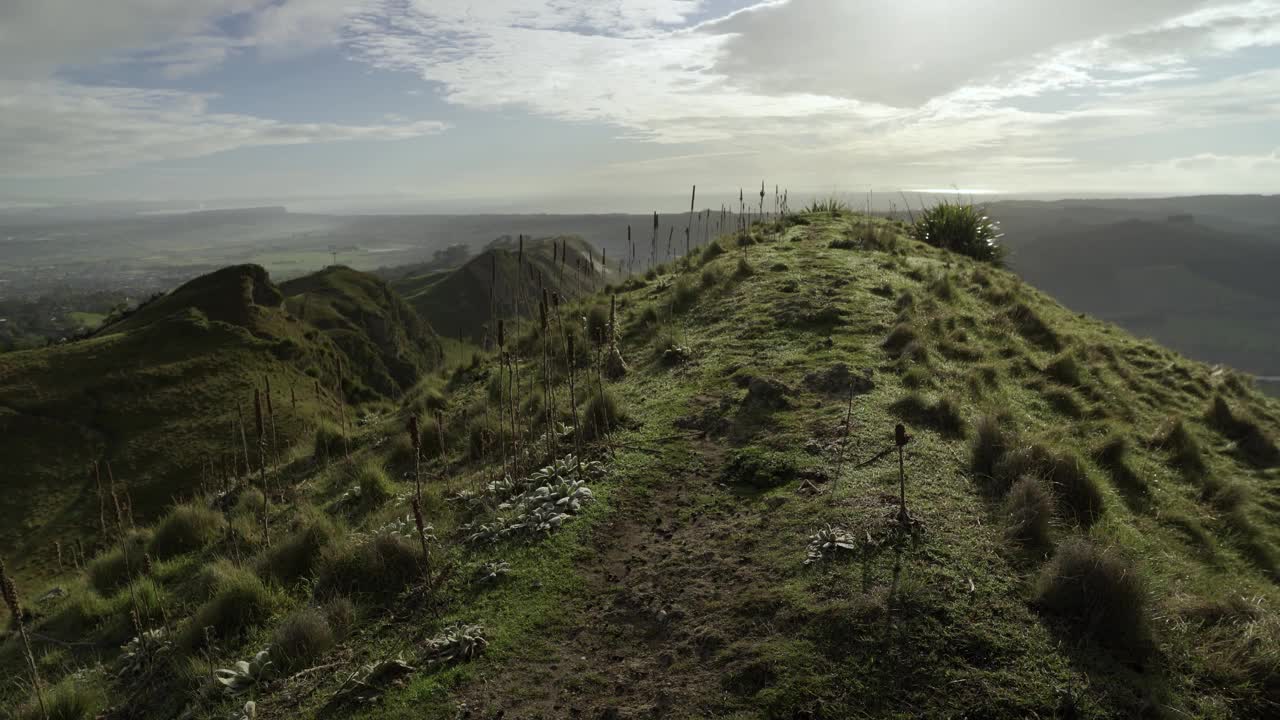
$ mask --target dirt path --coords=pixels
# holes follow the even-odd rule
[[[464,698],[472,718],[594,718],[702,717],[723,713],[741,703],[740,693],[754,693],[750,676],[726,683],[725,650],[747,631],[751,618],[740,613],[742,598],[767,579],[743,551],[750,535],[737,525],[747,522],[738,501],[717,483],[723,449],[713,443],[692,438],[666,444],[653,455],[650,486],[626,486],[611,520],[595,530],[595,554],[580,569],[589,589],[586,607],[557,642],[544,668],[506,667],[499,676],[487,678],[483,688],[471,687]],[[528,686],[540,683],[539,691],[506,695],[498,688]]]

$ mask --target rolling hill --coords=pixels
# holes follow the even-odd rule
[[[157,523],[147,547],[165,556],[141,577],[103,578],[124,549],[107,549],[82,572],[50,576],[67,595],[28,603],[35,655],[51,696],[111,720],[239,717],[251,698],[256,718],[456,718],[1267,717],[1280,703],[1280,448],[1280,403],[1259,393],[1246,376],[1196,361],[1064,306],[1009,272],[909,239],[902,226],[836,208],[756,225],[748,237],[726,237],[646,278],[566,302],[549,335],[517,344],[514,357],[485,357],[445,378],[425,376],[411,401],[356,428],[349,459],[298,459],[273,476],[282,502],[258,504],[253,481],[198,496]],[[0,703],[35,718],[37,700],[20,682],[0,686]],[[22,641],[12,632],[0,646],[0,668],[17,679],[24,672]],[[588,333],[569,317],[605,317],[616,302],[614,333]],[[41,374],[33,363],[0,376],[8,389]],[[405,430],[421,404],[434,412],[418,420],[421,459]],[[136,632],[128,619],[140,608],[138,624],[154,642],[118,649]],[[277,313],[250,311],[271,328]],[[616,349],[589,339],[614,336]]]
[[[522,252],[520,241],[508,237],[493,243],[458,267],[450,270],[434,270],[420,274],[411,269],[391,282],[392,287],[440,332],[479,344],[495,329],[490,327],[492,317],[511,317],[518,313],[527,318],[533,314],[542,290],[558,293],[562,298],[572,298],[601,289],[616,276],[616,272],[605,268],[600,254],[580,237],[553,237],[524,240]]]
[[[1274,281],[1272,268],[1280,267],[1280,245],[1255,236],[1217,230],[1187,217],[1161,220],[1126,220],[1098,225],[1074,223],[1018,235],[1011,246],[1010,266],[1026,279],[1073,309],[1110,320],[1141,336],[1150,336],[1190,356],[1227,364],[1263,376],[1277,375],[1280,368],[1280,346],[1273,339],[1280,335],[1280,286]]]
[[[0,355],[0,445],[10,497],[0,519],[0,552],[23,560],[9,563],[22,575],[43,575],[55,561],[54,540],[60,540],[68,551],[77,540],[96,542],[99,511],[97,480],[89,470],[94,461],[110,465],[115,478],[127,484],[137,521],[150,519],[171,500],[197,491],[202,483],[221,483],[225,473],[244,474],[245,452],[237,424],[242,418],[253,444],[253,391],[271,386],[278,444],[285,449],[308,439],[319,419],[338,419],[334,396],[340,361],[348,401],[394,398],[439,361],[439,345],[429,328],[377,278],[335,267],[278,287],[258,265],[228,267],[196,279],[144,305],[84,341]],[[255,448],[248,461],[255,469],[260,462]],[[309,320],[291,312],[305,308]]]

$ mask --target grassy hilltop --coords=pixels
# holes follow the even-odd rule
[[[127,540],[92,560],[85,574],[61,578],[68,596],[40,603],[23,587],[34,658],[50,703],[116,718],[238,718],[252,699],[257,718],[732,717],[1260,717],[1280,708],[1280,450],[1280,406],[1233,371],[1208,367],[1062,307],[1000,268],[909,238],[906,228],[829,206],[756,225],[619,286],[547,309],[548,322],[505,333],[503,351],[446,374],[422,374],[400,408],[353,428],[345,450],[324,445],[268,472],[265,502],[260,475],[175,508],[154,527],[113,531]],[[5,675],[24,678],[22,640],[12,632],[0,649]],[[39,718],[33,693],[10,682],[0,703]],[[893,427],[900,422],[910,435],[899,470]],[[0,372],[9,388],[36,370]],[[266,652],[239,673],[214,672]],[[415,414],[419,454],[405,430]],[[120,650],[141,629],[151,641]]]

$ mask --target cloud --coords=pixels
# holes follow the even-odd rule
[[[372,125],[348,125],[328,123],[288,123],[252,116],[207,111],[208,96],[178,91],[84,86],[48,81],[0,90],[0,176],[18,177],[79,175],[155,161],[198,157],[237,148],[362,140],[393,140],[441,133],[447,126],[435,121],[400,122]]]

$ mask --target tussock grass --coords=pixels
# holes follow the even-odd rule
[[[316,426],[313,437],[313,457],[319,460],[327,460],[340,457],[344,451],[344,441],[342,431],[339,425],[330,421],[319,421]]]
[[[892,329],[880,345],[893,356],[901,355],[903,350],[909,345],[917,341],[919,337],[914,328],[908,323],[900,323]]]
[[[337,596],[331,598],[322,605],[321,610],[326,621],[332,630],[337,640],[344,639],[355,625],[358,619],[358,610],[350,598],[342,596]]]
[[[1009,536],[1029,546],[1039,548],[1048,547],[1051,543],[1050,531],[1053,507],[1053,498],[1042,482],[1033,477],[1026,476],[1013,483],[1006,498],[1004,509],[1007,520]]]
[[[1207,465],[1200,444],[1187,428],[1181,418],[1169,418],[1157,431],[1150,442],[1151,445],[1168,453],[1170,457],[1170,464],[1188,477],[1195,478],[1203,476],[1207,471]]]
[[[917,392],[912,392],[891,405],[890,409],[904,420],[933,429],[950,436],[962,436],[964,432],[964,422],[961,415],[959,402],[950,395],[944,395],[932,400]]]
[[[86,682],[72,675],[68,675],[50,689],[46,690],[44,698],[47,715],[42,712],[40,704],[33,698],[17,710],[14,716],[17,720],[90,720],[96,717],[106,704],[106,697],[100,688],[92,682]]]
[[[1133,563],[1114,549],[1105,549],[1084,538],[1071,538],[1061,543],[1051,561],[1045,565],[1036,581],[1034,600],[1042,610],[1071,619],[1079,629],[1100,643],[1141,654],[1149,646],[1149,627],[1146,586]]]
[[[703,288],[711,288],[718,284],[720,280],[720,274],[716,267],[708,267],[703,270],[700,277],[700,282]]]
[[[680,313],[686,312],[696,304],[699,293],[699,287],[692,282],[685,276],[682,276],[674,282],[671,292],[671,307],[673,312]]]
[[[1108,472],[1114,484],[1126,492],[1145,495],[1150,492],[1147,484],[1132,468],[1129,462],[1129,443],[1125,436],[1113,430],[1092,452],[1095,461]]]
[[[420,573],[419,560],[420,550],[410,541],[397,535],[381,534],[365,542],[350,540],[330,545],[322,553],[315,592],[317,597],[350,596],[363,596],[385,601],[391,599],[411,583]]]
[[[259,574],[284,586],[288,586],[313,576],[322,550],[342,537],[338,527],[325,514],[312,510],[304,513],[294,530],[276,542],[259,556],[256,566]]]
[[[104,595],[109,595],[117,588],[125,584],[131,578],[142,573],[144,561],[144,556],[151,539],[151,532],[145,528],[130,532],[124,540],[91,560],[87,569],[89,583],[96,591]]]
[[[622,416],[616,396],[607,389],[602,392],[592,393],[584,409],[582,416],[582,429],[584,439],[589,441],[599,439],[616,430],[622,420]]]
[[[165,559],[202,549],[217,540],[225,530],[226,522],[222,514],[215,510],[193,503],[184,503],[174,507],[157,525],[149,545],[151,555],[158,559]]]
[[[591,305],[586,314],[586,330],[588,339],[595,345],[602,345],[608,340],[609,309],[604,305],[597,303]]]
[[[1016,439],[1010,431],[1005,428],[1006,423],[999,416],[992,414],[984,414],[974,421],[972,437],[970,444],[970,466],[975,473],[988,481],[998,481],[997,469],[1005,456],[1016,445]],[[998,483],[996,490],[1001,493],[1014,481],[1011,477],[1007,483]]]
[[[749,264],[745,258],[739,258],[738,262],[735,268],[734,277],[739,279],[749,277],[755,274],[755,269]]]
[[[381,462],[375,458],[369,458],[357,465],[351,473],[351,480],[360,490],[359,504],[366,510],[371,510],[381,506],[395,497],[396,489]]]
[[[185,651],[190,652],[204,647],[206,642],[206,627],[209,634],[221,641],[236,639],[269,617],[277,602],[277,598],[257,576],[246,568],[232,566],[224,569],[214,586],[212,595],[181,628],[175,645]]]
[[[1064,388],[1050,388],[1043,391],[1043,397],[1053,410],[1066,417],[1073,419],[1081,419],[1084,415],[1084,409],[1074,393]]]
[[[1095,523],[1103,514],[1105,507],[1102,493],[1096,481],[1088,471],[1086,464],[1080,456],[1069,450],[1053,454],[1045,473],[1055,495],[1066,512],[1073,516],[1081,526],[1088,527]]]
[[[1280,462],[1280,450],[1273,439],[1267,435],[1258,422],[1247,414],[1235,409],[1219,394],[1214,399],[1207,413],[1208,422],[1225,437],[1235,443],[1240,454],[1248,461],[1257,467],[1270,467]]]
[[[324,614],[314,608],[304,608],[291,613],[273,630],[270,646],[271,660],[279,670],[286,672],[294,672],[314,665],[316,661],[332,648],[336,641],[335,634]]]
[[[1062,342],[1057,333],[1032,309],[1024,303],[1018,302],[1007,311],[1006,316],[1020,335],[1030,342],[1044,349],[1056,352],[1062,350]]]
[[[1052,359],[1046,367],[1045,372],[1056,381],[1069,386],[1078,386],[1082,384],[1082,376],[1079,364],[1074,356],[1069,353],[1061,353]]]

